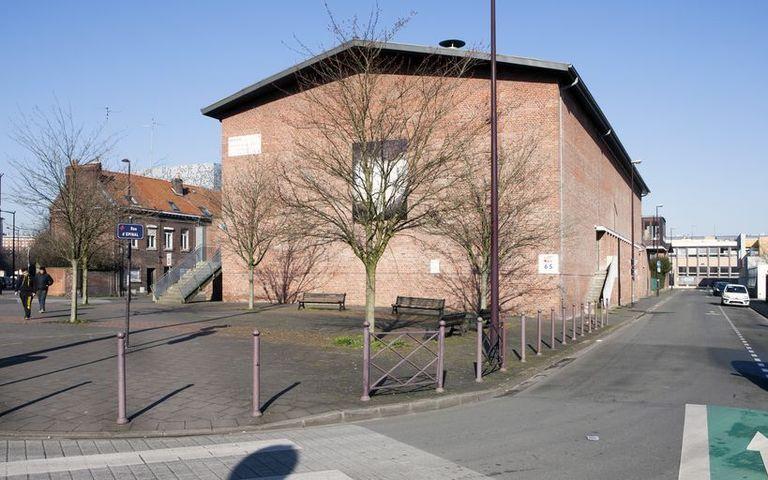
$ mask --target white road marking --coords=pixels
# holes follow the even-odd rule
[[[231,456],[249,455],[261,450],[266,452],[301,449],[298,445],[288,439],[277,439],[274,440],[255,441],[172,448],[103,454],[99,454],[63,457],[29,460],[0,463],[0,476],[27,475],[100,468],[157,463]]]
[[[678,480],[710,480],[709,447],[707,415],[707,406],[686,404],[685,409],[685,418],[681,452],[680,467]]]
[[[298,473],[285,475],[264,477],[253,477],[245,480],[353,480],[352,478],[337,470],[330,470],[328,471],[311,472],[303,473]]]
[[[736,334],[737,336],[742,342],[752,359],[760,369],[766,379],[768,379],[768,369],[763,368],[764,364],[760,357],[754,353],[754,350],[744,338],[742,334],[728,316],[722,306],[719,306],[720,310],[732,329]]]

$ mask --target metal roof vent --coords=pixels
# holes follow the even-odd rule
[[[455,49],[459,49],[465,46],[466,44],[467,43],[462,40],[458,39],[449,39],[439,42],[439,46],[446,48]]]

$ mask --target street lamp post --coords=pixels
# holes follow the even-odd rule
[[[126,282],[127,286],[126,291],[125,318],[125,345],[129,347],[130,317],[131,291],[132,249],[132,240],[128,239],[127,260],[127,273]],[[128,159],[122,159],[121,162],[127,163],[128,179],[127,194],[129,205],[131,200],[131,161]],[[129,214],[129,223],[132,223],[132,216]]]
[[[660,268],[659,253],[658,249],[659,245],[659,208],[663,208],[663,204],[658,204],[655,208],[655,216],[654,223],[655,227],[654,236],[654,246],[656,265],[655,264],[656,276],[656,296],[659,296],[660,284]]]
[[[10,211],[0,210],[0,213],[7,213],[12,215],[12,277],[15,283],[16,261],[16,221],[15,223],[16,215],[16,211]],[[0,244],[2,241],[0,238]]]
[[[499,324],[499,280],[498,197],[498,168],[497,127],[496,54],[496,0],[490,0],[490,16],[491,24],[490,28],[491,54],[490,62],[491,68],[490,102],[491,114],[491,224],[490,268],[491,272],[490,284],[491,290],[490,294],[491,308],[491,343],[495,342]],[[500,337],[499,341],[504,341]]]
[[[631,244],[630,248],[631,254],[631,297],[630,306],[634,306],[635,302],[636,263],[635,232],[635,216],[634,212],[635,182],[635,165],[638,165],[643,162],[641,160],[631,161],[631,180],[630,184],[631,202],[631,223],[630,227],[631,231]]]

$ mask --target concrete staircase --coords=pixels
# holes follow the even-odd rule
[[[585,299],[585,303],[590,302],[594,304],[599,302],[601,298],[606,279],[608,274],[608,268],[597,272],[593,275],[588,291],[587,296]]]

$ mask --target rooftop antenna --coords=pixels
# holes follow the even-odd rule
[[[163,126],[163,124],[157,123],[152,116],[150,124],[142,125],[142,127],[150,129],[150,147],[149,156],[150,164],[152,165],[154,161],[154,144],[155,128],[159,126]]]

